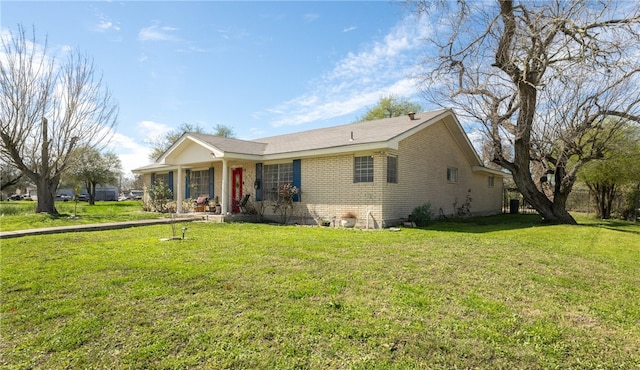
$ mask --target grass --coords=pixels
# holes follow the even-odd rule
[[[56,207],[60,215],[56,216],[35,213],[36,202],[30,201],[17,201],[8,202],[0,202],[0,231],[6,231],[21,230],[25,229],[99,223],[125,221],[165,217],[160,214],[142,211],[142,205],[140,201],[109,202],[96,202],[95,205],[90,205],[86,202],[78,202],[76,207],[75,202],[56,202]],[[76,218],[69,217],[76,214]]]
[[[242,224],[189,223],[185,241],[158,241],[172,234],[168,225],[102,232],[27,237],[2,241],[1,368],[119,368],[123,369],[252,368],[339,368],[362,369],[452,368],[531,369],[564,368],[639,368],[640,360],[640,225],[581,220],[581,226],[541,226],[535,216],[501,216],[440,223],[424,229],[403,229],[399,232],[346,230],[325,228]]]

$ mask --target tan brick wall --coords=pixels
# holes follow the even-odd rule
[[[301,185],[303,206],[310,217],[316,220],[339,221],[341,215],[347,212],[353,212],[357,217],[359,226],[366,226],[367,215],[369,215],[369,226],[373,228],[377,222],[377,227],[381,226],[381,205],[383,194],[383,190],[380,185],[382,181],[386,181],[386,174],[384,164],[381,160],[382,155],[371,152],[364,152],[346,155],[303,159],[301,163],[302,179]],[[354,157],[370,155],[374,157],[374,183],[354,183]]]
[[[323,220],[339,223],[340,217],[344,212],[353,212],[358,216],[357,226],[375,228],[390,226],[408,217],[414,208],[425,203],[430,203],[435,216],[441,212],[448,217],[456,213],[455,206],[462,206],[468,193],[472,199],[470,209],[473,214],[485,214],[500,213],[502,204],[502,178],[495,176],[494,187],[489,187],[487,174],[472,171],[472,166],[454,140],[444,124],[436,123],[400,142],[398,150],[361,152],[345,155],[305,158],[301,160],[301,202],[297,203],[291,222],[302,223],[312,223]],[[374,183],[353,183],[354,157],[368,155],[374,157]],[[231,170],[235,167],[243,167],[243,193],[251,194],[250,202],[255,202],[255,162],[230,161],[228,178],[231,182]],[[214,166],[214,195],[222,196],[222,162],[214,162],[191,169],[198,170]],[[386,183],[386,159],[388,154],[398,156],[398,183]],[[447,181],[447,167],[458,168],[458,181],[452,184]],[[271,207],[267,206],[264,213],[267,219],[279,220],[278,215],[274,214]],[[144,175],[145,185],[150,185],[150,175]],[[264,165],[282,163],[265,161]]]
[[[389,226],[407,218],[414,208],[425,203],[430,203],[435,217],[441,212],[448,217],[455,215],[456,209],[464,203],[468,193],[471,198],[470,209],[473,214],[491,214],[500,212],[502,204],[502,179],[496,176],[493,187],[488,187],[488,175],[472,171],[472,165],[455,142],[444,124],[435,124],[400,142],[399,149],[385,152],[362,152],[353,154],[301,159],[302,179],[302,200],[292,221],[309,223],[321,220],[325,220],[339,223],[340,216],[347,211],[354,212],[358,216],[357,227],[368,227],[372,228]],[[374,156],[374,183],[353,183],[354,157],[369,155]],[[398,183],[386,183],[386,158],[388,154],[398,156]],[[447,182],[447,167],[458,168],[458,181],[454,183]],[[273,214],[267,210],[266,215]]]
[[[459,206],[464,203],[469,189],[473,189],[470,194],[472,199],[470,208],[473,213],[481,214],[496,213],[501,210],[502,188],[502,179],[496,178],[494,188],[488,188],[486,175],[473,172],[471,164],[450,135],[445,125],[441,124],[435,124],[400,142],[398,156],[399,176],[399,184],[388,184],[389,196],[384,205],[384,218],[391,221],[408,216],[414,208],[425,203],[429,203],[436,217],[441,213],[447,216],[455,214],[455,202]],[[458,181],[454,183],[447,182],[447,167],[458,168]]]

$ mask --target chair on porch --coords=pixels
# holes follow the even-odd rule
[[[195,212],[204,212],[207,206],[208,202],[208,197],[204,196],[201,196],[197,198],[195,202]]]
[[[241,212],[245,214],[248,213],[247,208],[246,208],[250,195],[251,194],[245,194],[240,201],[239,200],[238,206]]]

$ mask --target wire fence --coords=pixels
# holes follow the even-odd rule
[[[505,189],[503,200],[503,213],[512,213],[533,214],[537,213],[533,206],[526,201],[521,194],[516,189],[510,188],[512,189]],[[575,189],[569,196],[567,202],[567,210],[577,212],[589,214],[594,212],[596,205],[595,201],[588,190],[584,189]]]
[[[588,189],[582,189],[578,188],[573,190],[568,197],[566,207],[568,211],[584,213],[588,216],[594,214],[597,206],[595,198]],[[533,214],[538,213],[523,197],[515,188],[505,188],[503,200],[503,213],[512,213]],[[617,196],[612,206],[613,212],[611,216],[620,217],[624,209],[629,207],[626,200],[623,196]],[[640,217],[640,211],[639,211],[636,217]],[[622,215],[622,217],[627,217],[628,216]],[[633,214],[629,216],[634,217]]]

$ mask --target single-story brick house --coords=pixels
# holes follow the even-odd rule
[[[313,223],[323,220],[335,221],[345,212],[355,213],[359,227],[384,227],[394,225],[406,219],[415,207],[428,203],[436,215],[452,216],[465,204],[473,215],[499,214],[502,209],[504,173],[484,166],[456,117],[449,109],[349,124],[251,140],[242,140],[195,133],[184,133],[156,162],[133,171],[144,175],[146,186],[161,179],[172,189],[175,199],[195,199],[199,197],[219,197],[223,214],[238,212],[238,202],[248,193],[254,206],[273,202],[282,184],[292,184],[301,191],[296,197],[292,222]],[[277,219],[270,206],[262,207],[265,217]],[[177,202],[177,212],[183,212],[182,202]]]

